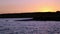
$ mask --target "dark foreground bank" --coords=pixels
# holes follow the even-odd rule
[[[34,12],[32,13],[19,13],[7,14],[0,14],[0,18],[34,18],[32,19],[30,20],[42,21],[48,21],[46,20],[51,21],[60,21],[60,12]]]

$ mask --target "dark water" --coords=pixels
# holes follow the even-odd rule
[[[0,19],[0,34],[60,34],[60,21],[14,21],[17,20],[24,20],[20,18],[7,18],[9,19],[5,18],[4,19]],[[32,18],[27,18],[30,19]],[[24,17],[24,19],[25,19],[25,18]]]

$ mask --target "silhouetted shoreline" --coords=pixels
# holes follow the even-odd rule
[[[34,12],[32,13],[19,13],[7,14],[0,14],[0,18],[33,18],[33,20],[48,20],[51,21],[49,20],[54,21],[52,20],[56,21],[60,21],[60,12]]]

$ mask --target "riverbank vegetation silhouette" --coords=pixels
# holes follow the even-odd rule
[[[31,20],[38,20],[38,21],[42,20],[47,21],[45,20],[53,21],[51,20],[56,21],[60,21],[60,11],[55,11],[57,12],[38,12],[26,13],[16,13],[4,14],[0,14],[0,18],[34,18]]]

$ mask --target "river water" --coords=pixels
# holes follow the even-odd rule
[[[31,18],[0,18],[0,34],[60,34],[60,21],[15,21],[18,20],[22,20],[29,19],[33,19]]]

